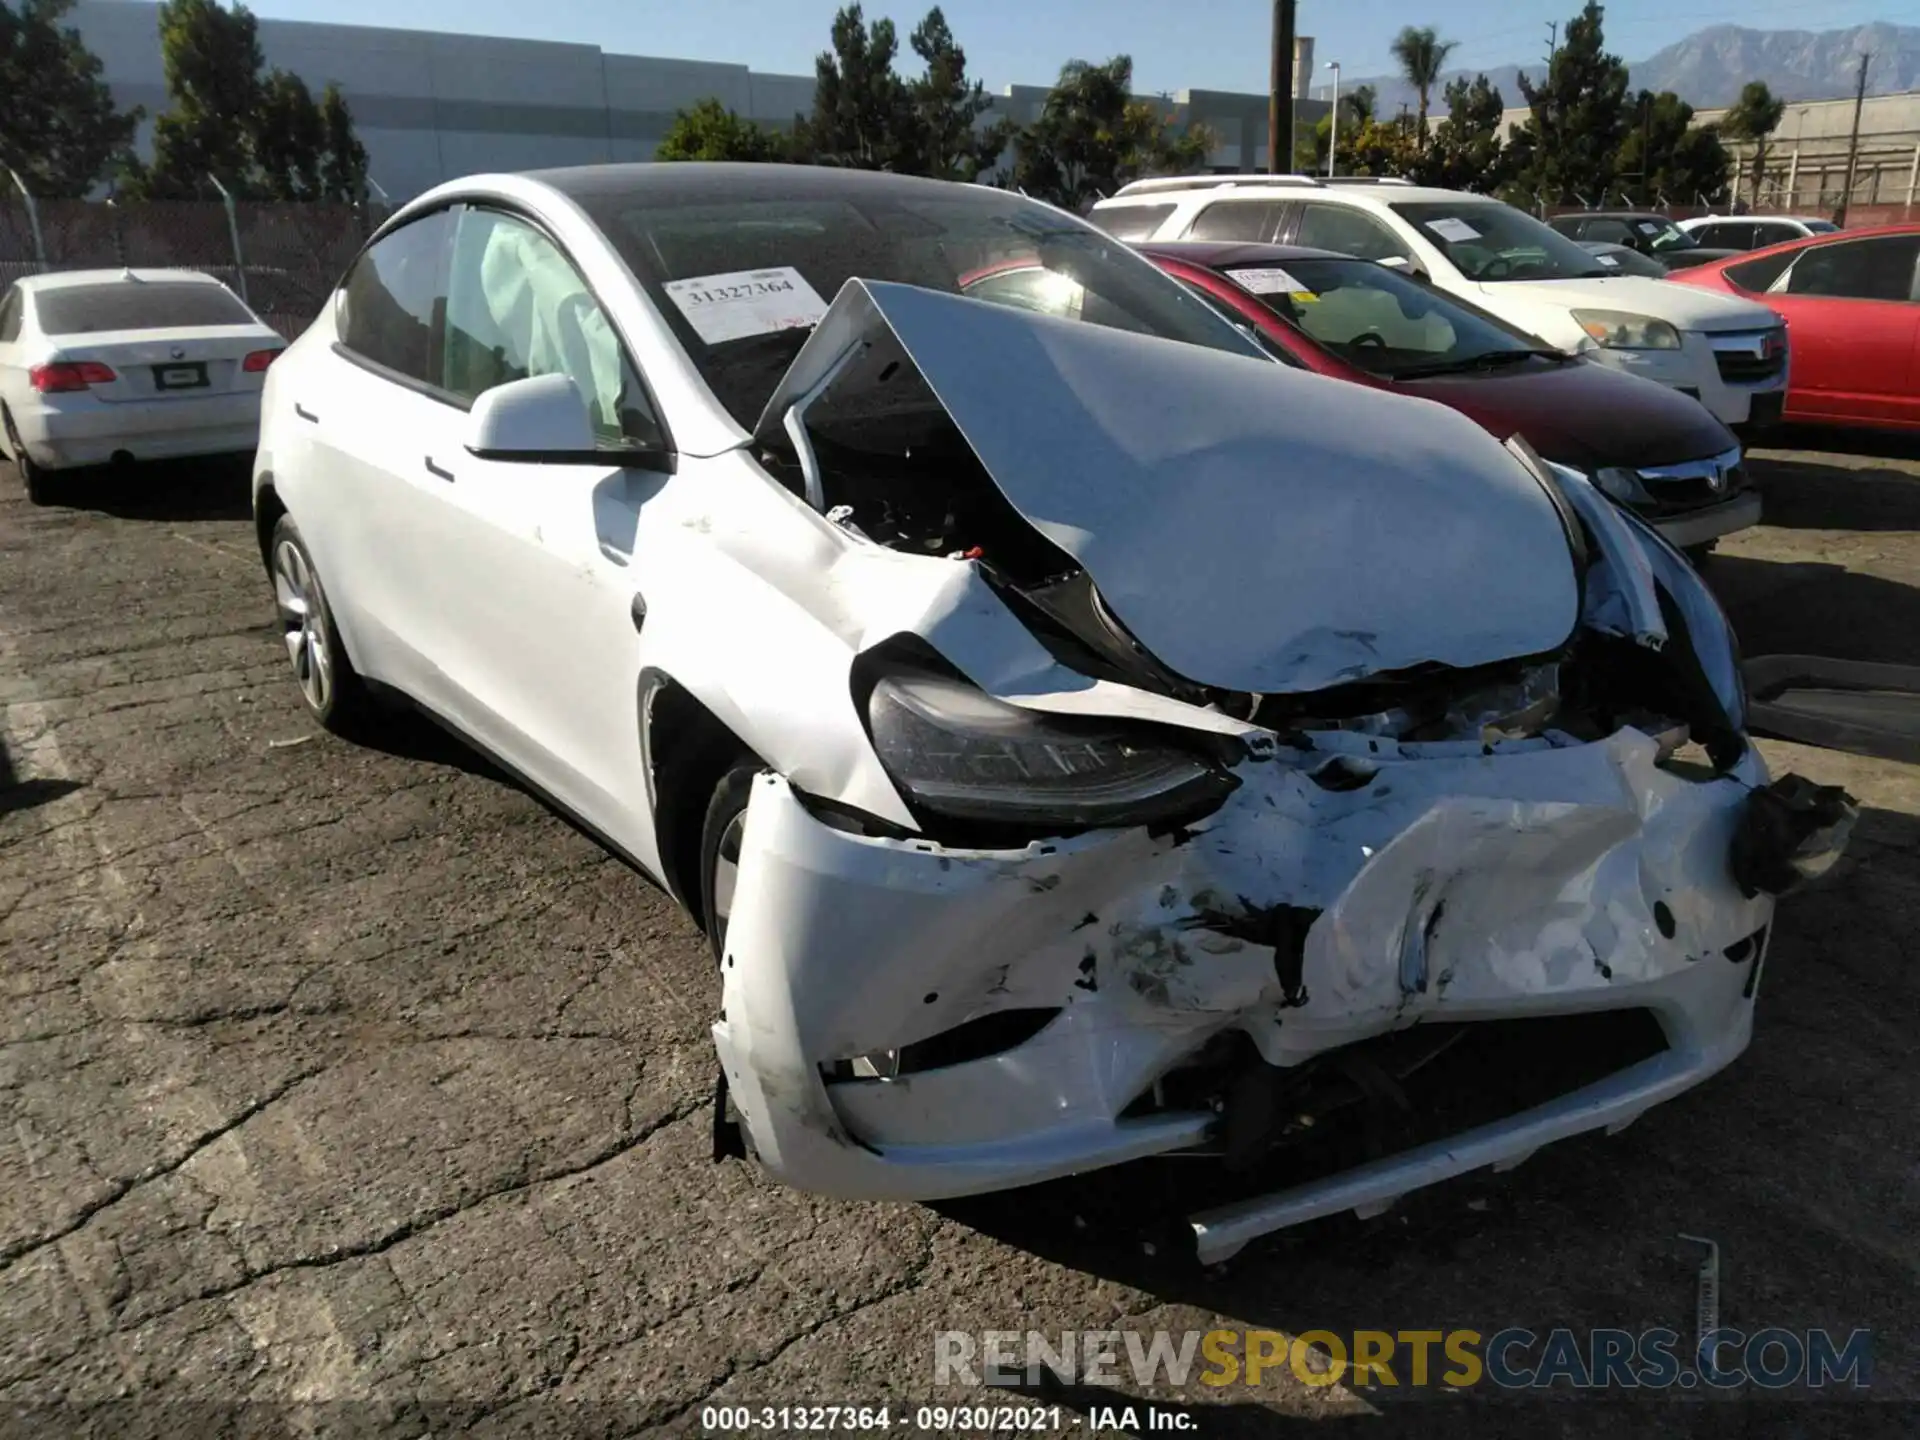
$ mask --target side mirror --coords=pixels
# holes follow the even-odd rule
[[[485,391],[474,403],[468,419],[466,447],[477,458],[542,463],[607,463],[607,457],[599,449],[587,408],[574,381],[564,374],[551,374],[510,382]]]

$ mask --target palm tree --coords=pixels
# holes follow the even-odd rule
[[[1427,120],[1431,90],[1437,83],[1446,60],[1458,42],[1439,40],[1434,27],[1404,27],[1392,43],[1391,52],[1399,63],[1404,77],[1416,90],[1418,97],[1417,127],[1420,147],[1424,149],[1427,136]]]
[[[1784,101],[1773,97],[1768,86],[1762,81],[1752,81],[1744,86],[1737,102],[1724,113],[1720,129],[1732,138],[1753,141],[1755,148],[1752,176],[1752,205],[1758,207],[1769,138],[1784,114]]]

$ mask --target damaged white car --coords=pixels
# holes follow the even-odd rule
[[[1191,1222],[1203,1259],[1310,1216],[1381,1208],[1406,1191],[1594,1128],[1616,1129],[1727,1065],[1748,1042],[1775,895],[1837,856],[1853,811],[1842,792],[1769,777],[1746,735],[1735,642],[1715,601],[1680,555],[1585,484],[1449,410],[1275,366],[1241,333],[1121,244],[1061,212],[1002,191],[831,169],[660,164],[465,179],[420,197],[377,233],[322,316],[269,372],[254,495],[259,532],[296,678],[320,721],[350,729],[383,690],[410,697],[671,890],[708,930],[719,965],[717,1130],[790,1184],[839,1196],[925,1199],[999,1190],[1162,1153],[1212,1153],[1261,1183]],[[1288,1157],[1343,1104],[1441,1089],[1439,1056],[1570,1018],[1617,1021],[1621,1044],[1599,1073],[1400,1151],[1308,1178]],[[963,278],[1000,266],[1028,277],[997,303],[958,294]]]

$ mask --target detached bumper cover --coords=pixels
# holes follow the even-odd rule
[[[1658,1018],[1668,1052],[1520,1116],[1201,1223],[1202,1248],[1217,1259],[1264,1231],[1339,1208],[1365,1208],[1468,1168],[1516,1162],[1549,1140],[1623,1123],[1723,1066],[1746,1046],[1760,959],[1748,941],[1769,924],[1773,900],[1736,885],[1728,861],[1750,788],[1767,780],[1752,750],[1727,777],[1701,781],[1660,769],[1654,741],[1629,729],[1601,742],[1405,745],[1340,734],[1239,767],[1240,787],[1214,815],[1178,833],[1101,832],[1012,851],[971,851],[851,834],[817,820],[781,778],[763,777],[751,800],[724,966],[724,1013],[713,1032],[732,1095],[762,1163],[797,1187],[849,1197],[928,1199],[1007,1188],[1203,1143],[1218,1125],[1211,1110],[1121,1115],[1219,1031],[1245,1031],[1267,1063],[1280,1067],[1408,1025],[1641,1008]],[[900,1049],[1007,1010],[1057,1011],[1037,1034],[995,1054],[892,1078],[845,1078],[844,1061]],[[1339,789],[1312,778],[1339,753]]]

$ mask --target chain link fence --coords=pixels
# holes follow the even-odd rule
[[[326,203],[237,202],[231,212],[218,201],[128,202],[42,199],[29,203],[16,193],[0,201],[0,285],[20,276],[50,271],[104,268],[188,268],[216,276],[247,299],[252,308],[289,340],[296,337],[310,324],[360,246],[387,213],[382,207]]]

